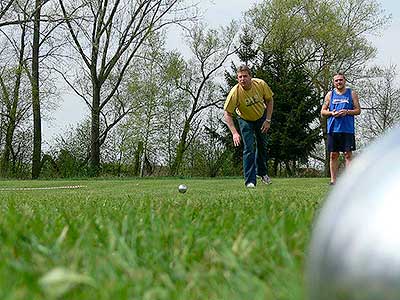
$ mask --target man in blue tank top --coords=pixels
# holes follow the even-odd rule
[[[321,113],[322,116],[328,117],[327,124],[328,146],[328,150],[330,153],[330,163],[331,185],[335,184],[338,170],[339,158],[340,152],[344,152],[346,167],[348,167],[352,158],[352,151],[356,150],[355,139],[355,135],[354,116],[360,114],[361,110],[357,93],[349,88],[346,88],[346,80],[343,73],[336,73],[333,78],[333,82],[334,88],[326,94],[324,102],[322,106]]]

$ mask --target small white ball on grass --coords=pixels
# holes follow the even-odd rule
[[[185,193],[187,190],[187,186],[183,184],[182,184],[178,186],[178,191],[181,193]]]

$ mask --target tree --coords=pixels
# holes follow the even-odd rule
[[[242,164],[230,164],[230,157],[233,147],[226,147],[226,140],[222,132],[223,130],[220,109],[215,107],[211,107],[205,111],[207,117],[204,122],[204,126],[197,138],[193,141],[188,149],[188,154],[185,160],[186,173],[190,174],[192,176],[200,176],[215,177],[219,175],[236,175],[235,167]]]
[[[132,100],[136,103],[132,104],[135,108],[130,115],[130,125],[131,140],[135,140],[137,146],[137,150],[135,154],[135,162],[134,167],[136,175],[143,177],[145,174],[145,166],[149,171],[151,163],[156,164],[160,154],[159,147],[160,149],[159,137],[160,133],[167,122],[162,112],[164,105],[168,101],[170,84],[169,77],[165,71],[169,66],[170,60],[168,59],[169,55],[165,49],[165,35],[160,33],[149,36],[148,42],[142,50],[142,54],[139,60],[143,68],[140,70],[132,70],[130,75],[132,79],[130,86],[130,93]]]
[[[30,79],[32,92],[32,104],[33,126],[33,142],[32,165],[32,178],[37,179],[40,174],[42,163],[42,128],[41,124],[42,120],[42,105],[41,96],[45,93],[41,93],[40,89],[44,86],[42,82],[41,73],[44,69],[42,66],[45,59],[54,54],[58,49],[57,45],[50,44],[49,49],[43,49],[47,42],[51,39],[53,31],[55,30],[60,23],[60,21],[53,20],[50,11],[50,16],[44,16],[43,11],[45,5],[51,3],[51,0],[35,0],[35,3],[32,9],[33,13],[31,13],[26,9],[22,10],[25,15],[33,15],[32,22],[33,22],[32,43],[32,51],[31,66],[30,70],[26,65],[26,70]],[[52,82],[50,73],[47,77],[46,83]],[[48,24],[42,28],[42,23]],[[26,0],[26,4],[30,4],[30,2]]]
[[[62,134],[57,135],[48,155],[52,157],[56,163],[58,175],[62,177],[83,176],[87,176],[87,171],[86,167],[90,152],[90,138],[89,134],[90,130],[90,119],[85,119],[75,126],[71,126]]]
[[[11,157],[10,161],[11,165],[9,174],[17,178],[29,179],[31,175],[30,172],[30,168],[32,148],[32,133],[30,129],[30,123],[29,126],[25,125],[19,125],[19,130],[15,132],[13,140],[13,149],[11,153]]]
[[[170,174],[174,175],[178,174],[185,152],[190,143],[194,138],[198,131],[202,122],[200,115],[207,108],[221,103],[223,100],[219,93],[219,86],[216,82],[217,76],[227,59],[236,51],[234,44],[236,33],[238,29],[236,24],[233,22],[228,26],[219,31],[214,29],[208,30],[201,24],[194,26],[188,33],[188,42],[194,57],[186,63],[185,72],[177,81],[177,88],[182,91],[188,104],[184,114],[183,125],[180,132],[175,158],[170,170]]]
[[[99,173],[100,165],[100,147],[109,132],[132,109],[125,103],[119,102],[119,113],[102,132],[100,132],[101,116],[103,111],[109,106],[118,90],[128,68],[131,62],[151,33],[156,32],[170,24],[182,22],[192,17],[184,14],[188,12],[182,0],[146,0],[142,1],[124,0],[100,0],[96,2],[79,0],[75,1],[59,0],[62,11],[70,37],[70,41],[83,63],[82,68],[90,80],[90,85],[85,87],[87,90],[79,91],[75,88],[76,92],[84,98],[91,111],[91,140],[90,163],[93,176]]]
[[[48,92],[51,88],[53,83],[49,74],[45,72],[43,67],[39,73],[39,63],[43,63],[45,58],[57,48],[53,45],[47,48],[49,52],[39,51],[46,43],[54,27],[50,28],[53,24],[49,19],[42,14],[42,9],[44,5],[51,1],[38,1],[34,2],[26,0],[19,0],[14,2],[12,7],[3,18],[3,22],[1,28],[2,38],[10,48],[3,50],[3,58],[6,53],[8,61],[2,75],[2,91],[6,106],[7,122],[6,120],[7,131],[1,166],[4,175],[7,173],[8,158],[12,150],[14,132],[24,118],[33,116],[33,134],[34,138],[33,145],[32,166],[32,177],[35,178],[39,177],[41,162],[41,120],[42,116],[40,107],[44,102],[45,110],[49,109],[52,97]],[[6,78],[6,76],[14,77],[9,71],[11,66],[15,66],[15,82],[10,85],[10,78]],[[47,22],[48,26],[41,30],[40,25],[41,22]],[[27,81],[28,78],[32,90],[27,94],[26,87],[30,85]],[[30,103],[28,106],[26,100],[28,94],[31,98]],[[32,38],[31,48],[27,46],[29,38]],[[46,95],[46,101],[40,101],[40,97]],[[32,108],[32,114],[27,112],[27,107]],[[14,54],[10,54],[10,49],[14,49]],[[40,86],[43,91],[38,90]],[[11,93],[11,86],[13,90]]]
[[[190,103],[187,99],[187,94],[182,89],[178,89],[177,85],[185,73],[186,67],[186,63],[181,54],[176,51],[172,51],[165,54],[161,72],[165,77],[166,84],[164,88],[162,103],[160,110],[160,115],[163,116],[162,122],[159,128],[159,134],[156,140],[158,144],[159,155],[162,159],[158,162],[166,166],[169,173],[174,163],[176,155],[176,151],[179,141],[182,128],[188,107]]]
[[[368,77],[361,79],[359,84],[360,88],[359,92],[363,111],[361,116],[357,119],[361,136],[367,141],[372,140],[381,135],[400,121],[400,88],[396,86],[396,65],[391,65],[384,68],[373,67],[367,71]]]
[[[319,117],[319,97],[306,74],[304,70],[298,67],[294,67],[284,61],[276,61],[276,57],[268,55],[268,59],[255,72],[256,76],[264,78],[267,82],[271,82],[271,88],[274,92],[274,104],[273,125],[270,130],[268,147],[270,156],[274,163],[273,173],[277,175],[278,165],[284,164],[287,176],[294,176],[300,164],[306,163],[311,154],[314,150],[318,141],[320,141],[320,129],[315,124]]]
[[[32,178],[36,179],[40,176],[41,162],[41,147],[42,143],[41,122],[41,115],[39,89],[39,68],[40,34],[40,28],[41,20],[40,22],[42,4],[42,0],[35,0],[35,7],[33,31],[32,54],[32,71],[31,75],[32,95],[33,124],[33,144],[32,167]]]
[[[4,1],[2,0],[0,3],[0,27],[6,26],[10,24],[11,22],[4,21],[2,20],[3,18],[11,8],[13,3],[17,0],[12,0]]]
[[[176,68],[179,70],[180,56],[173,51],[168,53],[165,49],[165,35],[163,31],[150,35],[147,41],[136,55],[135,66],[128,67],[125,83],[121,83],[124,87],[124,95],[118,92],[118,97],[125,98],[124,100],[132,109],[113,131],[113,139],[119,145],[111,149],[104,147],[103,156],[108,154],[109,159],[111,152],[118,148],[120,154],[119,161],[132,166],[132,174],[139,176],[149,175],[153,171],[155,166],[163,164],[168,165],[170,161],[169,152],[170,145],[175,145],[175,140],[172,136],[172,127],[181,122],[180,116],[182,99],[175,91],[171,78],[175,78]],[[139,70],[136,65],[141,65]]]
[[[17,52],[18,62],[15,68],[11,69],[5,66],[1,68],[0,78],[2,117],[3,119],[2,124],[5,129],[5,139],[0,162],[0,174],[5,177],[9,176],[10,159],[13,149],[13,145],[14,135],[18,125],[27,117],[27,113],[31,105],[24,97],[27,95],[26,90],[21,93],[21,85],[24,81],[23,72],[24,74],[25,52],[25,41],[26,25],[22,24],[19,46],[9,35],[9,41],[13,42],[12,46],[16,47],[15,51]]]

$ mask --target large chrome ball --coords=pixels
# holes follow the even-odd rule
[[[400,128],[396,128],[370,146],[353,161],[349,169],[344,173],[330,193],[317,218],[313,229],[307,264],[307,282],[309,295],[311,300],[389,300],[400,299]]]

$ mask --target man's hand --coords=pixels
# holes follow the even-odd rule
[[[338,111],[334,110],[332,112],[332,116],[336,118],[341,117],[342,117],[346,116],[348,111],[346,109],[342,109]]]
[[[235,147],[238,147],[240,145],[241,139],[240,135],[239,133],[235,133],[231,136],[233,136],[233,142]]]
[[[261,127],[261,132],[263,133],[267,133],[270,127],[270,122],[266,120],[265,120]]]
[[[224,111],[224,116],[227,124],[232,134],[234,146],[236,147],[240,145],[241,139],[240,135],[237,130],[235,126],[233,121],[232,114],[226,111]]]

